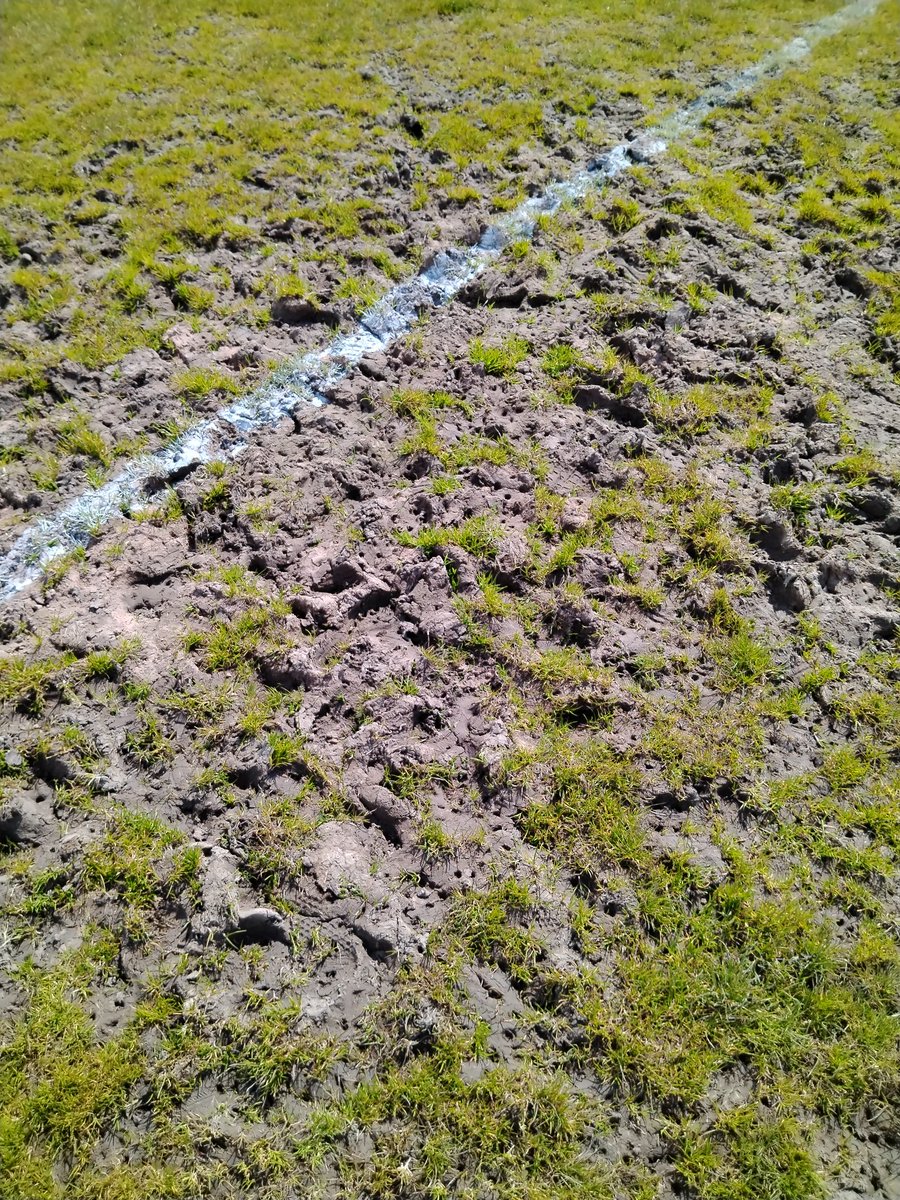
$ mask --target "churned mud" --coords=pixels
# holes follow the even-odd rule
[[[895,6],[887,6],[753,94],[712,112],[696,135],[544,218],[442,307],[275,425],[244,434],[245,448],[159,479],[150,508],[97,529],[88,550],[60,557],[0,610],[3,957],[0,1176],[11,1197],[610,1197],[783,1198],[900,1196],[897,1039],[900,678],[900,427]],[[129,350],[111,371],[62,360],[51,369],[109,445],[120,422],[145,431],[176,413],[178,373],[249,372],[354,324],[333,263],[307,276],[316,298],[277,296],[264,330],[227,320],[171,324],[162,344]],[[61,457],[56,491],[29,501],[31,448],[57,445],[42,424],[7,468],[7,546],[37,509],[59,507],[84,485],[84,454]],[[473,245],[489,220],[480,208],[413,208],[387,204],[400,257],[428,247],[433,221]],[[562,139],[508,173],[538,186],[591,156]],[[199,260],[251,285],[241,250],[224,239]],[[625,96],[603,118],[612,145],[639,117]],[[334,235],[293,223],[283,237],[322,248]]]

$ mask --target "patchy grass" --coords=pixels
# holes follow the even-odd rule
[[[895,225],[890,76],[869,68],[864,121],[846,62],[880,53],[870,29],[822,44],[822,61],[712,115],[679,165],[692,179],[660,197],[650,169],[591,199],[588,220],[564,208],[499,261],[542,274],[588,319],[548,341],[539,311],[475,315],[484,336],[462,350],[524,414],[525,435],[490,413],[468,367],[450,360],[434,391],[421,330],[403,348],[406,386],[371,405],[372,439],[347,451],[362,460],[386,440],[399,457],[381,532],[350,494],[309,513],[275,480],[245,491],[242,462],[212,464],[203,483],[181,487],[185,511],[226,536],[191,548],[203,565],[187,583],[183,649],[151,686],[127,643],[66,654],[62,562],[0,663],[4,820],[24,794],[60,829],[38,852],[10,837],[2,849],[12,997],[0,1040],[0,1192],[28,1200],[112,1200],[308,1196],[334,1187],[352,1197],[650,1200],[662,1183],[698,1200],[818,1200],[832,1185],[819,1160],[822,1124],[849,1136],[860,1117],[896,1107],[898,956],[893,931],[898,822],[898,652],[887,635],[859,648],[843,643],[823,591],[809,611],[773,618],[750,534],[757,500],[786,515],[814,561],[824,513],[842,561],[867,486],[894,488],[890,465],[852,442],[837,380],[796,423],[781,420],[783,379],[805,380],[791,337],[727,346],[734,370],[679,386],[640,353],[679,304],[704,329],[741,306],[741,272],[779,226],[804,247],[761,260],[791,276],[801,310],[806,286],[890,243]],[[418,262],[404,221],[440,242],[446,213],[474,222],[517,199],[525,162],[540,187],[541,138],[588,153],[618,92],[640,116],[688,100],[706,80],[794,35],[809,5],[606,5],[601,36],[591,7],[457,0],[312,12],[300,27],[266,0],[215,14],[158,0],[126,21],[114,5],[28,9],[16,0],[7,16],[25,51],[13,53],[0,125],[10,160],[0,252],[10,318],[30,321],[35,340],[8,351],[1,378],[31,407],[3,467],[48,491],[65,485],[69,456],[83,457],[97,482],[124,449],[65,399],[43,423],[44,393],[63,357],[102,369],[135,345],[159,347],[174,315],[213,349],[236,324],[261,326],[272,295],[312,296],[308,276],[359,307]],[[383,673],[363,678],[347,634],[298,617],[251,557],[229,558],[239,536],[260,559],[304,537],[342,554],[384,555],[403,581],[442,556],[459,625],[429,644],[405,625]],[[279,910],[285,944],[187,937],[205,872],[224,853],[233,855],[244,899]],[[896,333],[894,279],[860,274],[872,293],[845,297],[870,334],[867,368],[886,387]],[[368,849],[365,866],[318,909],[309,859],[326,820]],[[263,687],[287,653],[308,638],[331,667],[327,691]],[[244,386],[227,371],[192,366],[172,378],[174,399],[199,406]],[[572,404],[585,381],[632,407],[638,429],[608,438],[607,416]],[[805,436],[823,448],[809,472],[764,486],[769,455]],[[695,223],[736,279],[680,280]],[[564,264],[590,250],[611,283],[590,299],[557,286]],[[775,139],[785,172],[720,167],[731,133],[756,164]],[[340,974],[350,963],[382,982],[366,1011]],[[429,937],[427,956],[392,948],[407,921]],[[628,1162],[617,1153],[651,1131],[660,1157]],[[896,579],[878,575],[878,613],[896,603]],[[333,1038],[314,1027],[322,998],[338,1014]],[[586,431],[573,456],[556,452],[569,423]],[[659,207],[680,215],[681,232],[659,236]],[[184,421],[158,411],[159,437],[177,438]],[[173,489],[150,520],[183,516]],[[392,607],[353,634],[380,639]],[[120,542],[99,549],[102,570],[115,571]],[[194,1110],[206,1094],[222,1097],[211,1119]],[[33,239],[44,242],[43,263],[20,254]],[[153,814],[172,797],[178,828]],[[82,949],[58,954],[57,930]],[[360,950],[366,924],[385,934]],[[480,475],[516,480],[483,490]]]
[[[428,556],[435,555],[448,546],[456,545],[481,559],[489,559],[495,556],[503,532],[496,519],[490,516],[471,517],[459,525],[442,527],[438,526],[427,528],[415,535],[401,530],[396,536],[401,545],[420,549]]]
[[[95,1036],[93,1024],[82,1003],[93,981],[111,971],[117,948],[111,933],[97,931],[81,949],[64,957],[58,968],[45,973],[30,965],[20,973],[18,984],[25,994],[21,1015],[5,1022],[2,1066],[0,1070],[0,1178],[6,1195],[35,1199],[61,1195],[53,1169],[58,1158],[66,1159],[76,1173],[88,1165],[91,1148],[111,1122],[123,1115],[130,1091],[147,1066],[136,1031],[100,1041]]]
[[[183,836],[155,818],[123,809],[112,814],[105,837],[86,850],[84,862],[84,883],[87,888],[95,888],[118,894],[125,911],[125,924],[131,937],[144,936],[147,914],[161,899],[196,879],[200,854],[199,850],[192,850],[178,862],[173,859],[163,871],[161,861],[166,851],[182,842]]]
[[[487,345],[480,339],[476,339],[470,347],[469,356],[472,363],[482,366],[488,375],[499,376],[511,376],[517,367],[529,356],[531,348],[527,340],[521,337],[510,336],[497,345]]]
[[[530,889],[513,878],[498,881],[485,893],[468,892],[458,896],[452,913],[445,927],[445,936],[483,963],[495,965],[508,972],[514,981],[525,984],[533,978],[543,952],[540,940],[529,927],[529,918],[536,908],[536,898]]]

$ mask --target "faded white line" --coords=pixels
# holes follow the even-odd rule
[[[369,354],[382,351],[407,332],[421,315],[450,301],[465,284],[485,269],[510,242],[531,238],[538,216],[554,213],[564,202],[581,199],[600,181],[612,179],[635,163],[648,161],[664,152],[668,141],[696,130],[711,111],[804,58],[817,43],[876,11],[881,0],[857,0],[805,29],[801,35],[734,76],[705,90],[701,96],[633,141],[617,145],[585,169],[518,206],[486,231],[477,245],[469,248],[452,247],[440,253],[420,275],[395,287],[363,315],[354,331],[334,338],[324,348],[290,360],[258,388],[191,429],[170,446],[131,461],[117,476],[95,491],[88,492],[28,528],[0,560],[0,603],[34,582],[52,560],[79,546],[86,546],[104,524],[118,516],[149,507],[148,491],[217,456],[236,456],[244,446],[242,439],[253,431],[275,424],[301,404],[322,405],[328,389]]]

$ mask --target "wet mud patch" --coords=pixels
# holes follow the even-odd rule
[[[881,283],[870,296],[835,279],[851,260],[861,279],[890,265],[897,213],[871,223],[849,189],[825,198],[849,221],[838,253],[806,198],[821,150],[760,137],[759,125],[800,130],[792,105],[807,85],[801,69],[749,106],[716,111],[690,148],[538,223],[532,243],[507,247],[482,283],[336,381],[323,407],[299,406],[266,432],[248,433],[246,452],[175,479],[152,511],[102,530],[85,553],[3,610],[1,824],[8,979],[2,1087],[8,1176],[23,1195],[63,1194],[398,1196],[891,1196],[896,1167],[898,461],[891,431],[898,401]],[[897,164],[852,121],[860,95],[883,126],[880,52],[870,39],[853,94],[835,117],[847,162],[857,153],[890,199]],[[712,186],[704,164],[728,153],[735,191]],[[813,59],[815,89],[838,89],[828,57]]]

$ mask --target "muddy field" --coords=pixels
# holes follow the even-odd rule
[[[266,5],[73,11],[10,6],[2,135],[12,157],[0,243],[3,555],[42,520],[52,553],[14,561],[37,575],[0,607],[0,968],[0,1194],[13,1200],[400,1200],[863,1200],[900,1200],[898,1023],[900,799],[900,6],[857,5],[830,37],[818,26],[838,5],[541,6],[453,2],[424,6],[337,5],[298,31]],[[322,405],[298,400],[279,421],[242,434],[219,420],[207,453],[153,479],[129,511],[66,540],[53,515],[257,387],[297,355],[359,331],[359,315],[451,245],[471,247],[520,203],[620,145],[627,168],[537,222],[410,330],[327,381]],[[807,42],[696,121],[689,106],[807,30]],[[49,83],[23,50],[29,38],[61,75]]]

